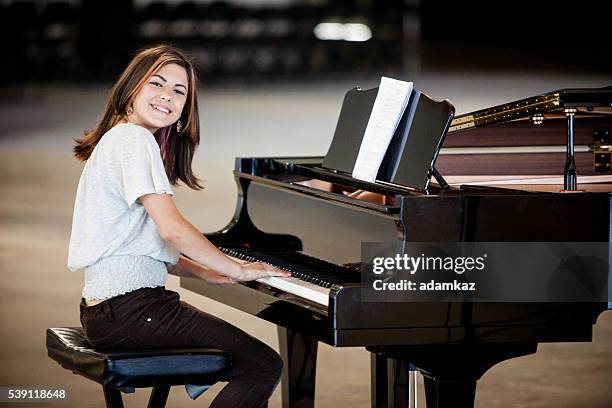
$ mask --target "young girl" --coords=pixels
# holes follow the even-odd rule
[[[265,405],[280,378],[282,363],[276,352],[258,340],[229,324],[180,301],[178,293],[164,289],[167,274],[200,278],[211,284],[222,284],[252,280],[267,276],[288,276],[288,274],[262,263],[240,264],[225,256],[182,216],[173,202],[171,185],[181,182],[194,189],[201,188],[191,169],[194,152],[199,142],[199,126],[194,67],[180,51],[167,46],[160,46],[141,51],[130,63],[115,85],[99,125],[78,141],[74,149],[75,157],[86,162],[77,190],[67,266],[73,271],[84,269],[85,280],[80,307],[81,322],[87,339],[96,348],[210,347],[229,351],[232,356],[233,370],[231,380],[214,400],[212,407],[260,407]]]

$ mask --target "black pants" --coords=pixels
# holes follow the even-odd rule
[[[248,407],[259,408],[266,405],[268,400],[279,381],[282,370],[282,361],[275,351],[260,341],[228,323],[179,300],[179,294],[158,286],[157,288],[144,288],[108,299],[98,304],[87,307],[83,298],[80,307],[80,318],[86,337],[93,346],[100,349],[113,347],[129,349],[180,347],[206,347],[224,350],[231,353],[233,367],[231,379],[214,400],[211,407]]]

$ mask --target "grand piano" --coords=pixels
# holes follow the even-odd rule
[[[238,193],[235,216],[223,230],[205,235],[227,255],[246,261],[264,261],[293,272],[291,279],[267,278],[251,282],[217,286],[182,277],[180,286],[278,325],[280,349],[285,365],[282,386],[283,407],[313,407],[314,401],[317,348],[318,341],[337,347],[364,347],[371,353],[372,407],[408,406],[408,367],[423,373],[428,407],[473,407],[477,380],[492,366],[507,359],[535,353],[539,342],[591,342],[592,328],[600,314],[608,308],[607,302],[362,302],[359,269],[362,242],[611,242],[610,129],[612,125],[612,88],[561,90],[454,117],[445,130],[449,132],[426,176],[435,181],[416,188],[390,182],[367,182],[352,178],[350,173],[326,166],[326,157],[237,158],[234,172]]]

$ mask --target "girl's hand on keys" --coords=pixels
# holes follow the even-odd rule
[[[291,275],[289,272],[279,269],[267,264],[258,262],[254,262],[250,263],[245,263],[241,264],[242,270],[241,275],[237,280],[244,281],[248,281],[255,280],[260,278],[269,276],[282,277],[290,277]]]

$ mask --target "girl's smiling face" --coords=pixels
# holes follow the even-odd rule
[[[142,88],[135,96],[132,105],[133,110],[128,119],[130,122],[148,129],[151,133],[155,133],[158,129],[172,125],[180,118],[186,99],[188,88],[188,76],[185,68],[173,63],[170,63],[163,66],[149,78]]]

